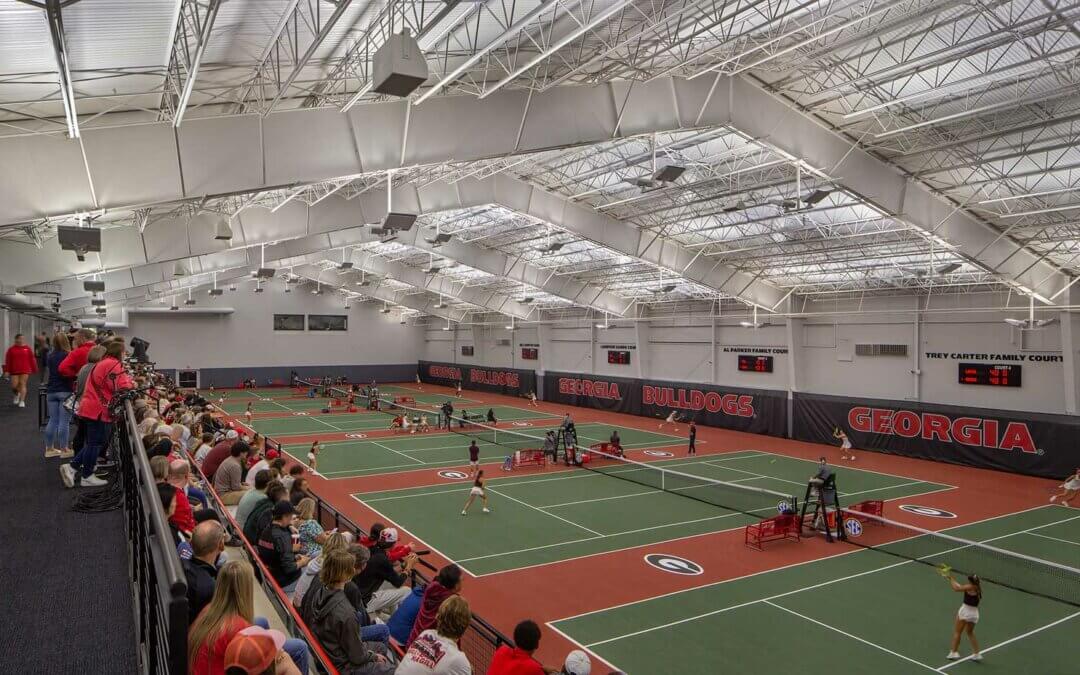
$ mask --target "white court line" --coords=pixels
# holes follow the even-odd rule
[[[1080,546],[1080,542],[1073,541],[1065,539],[1042,534],[1031,532],[1027,533],[1028,535],[1042,538],[1059,542],[1073,545]]]
[[[375,441],[371,441],[372,444],[379,447],[401,456],[414,462],[419,465],[426,465],[423,461],[417,459],[405,454],[405,453],[395,450],[381,443]]]
[[[711,587],[723,585],[757,576],[791,568],[798,567],[856,553],[864,552],[869,549],[857,548],[846,552],[768,569],[746,575],[723,580],[692,588],[673,591],[642,599],[619,604],[608,607],[576,614],[556,620],[558,622],[573,620],[594,614],[601,613],[686,593],[695,592]],[[942,530],[940,531],[947,533],[953,530],[994,521],[1013,516],[1040,510],[1049,507],[1045,506],[1038,506],[1027,509],[991,517]]]
[[[459,562],[448,556],[413,533],[399,524],[399,528],[403,531],[408,532],[416,542],[422,544],[424,548],[431,550],[448,561],[453,562],[466,573],[473,577],[477,576]],[[384,522],[389,523],[395,522],[384,514],[369,505],[355,495],[350,495],[353,499],[373,512]]]
[[[620,499],[645,495],[662,493],[662,490],[652,490],[624,495],[619,495],[607,497],[582,500],[553,504],[539,507],[545,509],[557,508],[585,503],[590,503],[609,500]]]
[[[790,609],[766,600],[763,603],[835,632],[879,650],[897,657],[931,671],[939,673],[943,671],[913,659],[870,641],[842,630],[836,627],[812,618]]]
[[[703,464],[741,473],[748,474],[760,478],[767,478],[778,481],[798,485],[805,487],[806,483],[798,482],[758,473],[735,468],[733,467],[721,467],[712,463],[712,460],[702,462]],[[729,482],[737,482],[735,481],[726,481]]]
[[[676,521],[647,527],[595,536],[515,550],[484,555],[464,559],[469,561],[528,552],[565,545],[570,545],[631,534],[635,534],[663,528],[671,528],[703,522],[741,516],[746,515],[741,512],[736,511],[728,513],[696,519]],[[551,562],[562,562],[595,555],[600,555],[643,546],[650,546],[665,542],[641,543],[621,549],[606,550]],[[681,536],[666,541],[675,541],[691,537],[739,530],[745,526]],[[514,571],[538,565],[527,565],[523,567],[513,568],[503,571]],[[611,498],[599,498],[594,500],[584,500],[578,503],[586,503],[592,501],[600,501]],[[632,497],[650,494],[648,491],[623,497]],[[460,488],[456,491],[464,492],[466,488]],[[553,508],[549,506],[540,508]]]
[[[914,477],[867,469],[857,468],[846,464],[838,465],[833,465],[828,465],[834,467],[842,467],[846,470],[860,473],[898,478],[912,481]],[[817,461],[764,451],[757,451],[762,453],[784,459],[791,460],[806,464],[816,465]],[[945,485],[956,490],[958,486],[935,481],[921,480],[917,480],[916,483],[931,483],[939,485]],[[802,485],[804,484],[793,481],[787,481]],[[905,483],[906,485],[915,483]]]
[[[485,490],[527,507],[547,516],[557,519],[573,526],[591,533],[598,536],[603,536],[601,533],[562,517],[555,514],[549,513],[536,506],[502,493],[492,488],[485,488]]]
[[[1080,616],[1080,610],[1067,616],[1045,625],[991,646],[982,649],[981,653],[989,652],[1017,641],[1028,637]],[[969,660],[973,657],[970,655],[949,663],[940,667],[939,672],[958,664]]]
[[[590,471],[585,472],[561,471],[560,475],[548,478],[525,479],[514,482],[499,483],[497,487],[501,488],[519,485],[529,485],[539,483],[605,476],[611,474],[616,474],[641,470],[635,466],[625,470],[615,470],[603,473]],[[420,492],[388,497],[380,497],[368,501],[384,501],[408,498],[415,496],[424,496],[441,494],[448,491],[452,492],[456,490],[451,489],[441,489],[425,492]],[[394,490],[378,491],[378,493],[388,493],[408,491],[417,488],[399,488]],[[698,462],[690,462],[682,464],[672,464],[668,466],[681,466],[700,463]],[[741,457],[733,457],[732,460],[741,459]],[[495,480],[509,480],[509,478]]]
[[[835,584],[840,582],[873,574],[920,561],[924,558],[934,557],[943,555],[970,547],[970,543],[926,555],[914,560],[904,560],[900,562],[834,579],[767,597],[681,619],[661,625],[648,628],[589,644],[592,646],[620,640],[686,623],[754,604],[773,600]],[[1023,530],[978,541],[972,543],[979,544],[986,544],[1029,532],[1033,530],[1051,526],[1079,518],[1080,516],[1076,516],[1067,520],[1048,523]],[[888,543],[890,544],[925,536],[921,534],[911,537]]]

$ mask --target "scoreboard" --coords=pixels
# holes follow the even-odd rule
[[[629,365],[631,362],[631,352],[628,350],[607,350],[608,364]]]
[[[960,384],[985,385],[990,386],[1021,387],[1021,366],[1015,365],[968,363],[960,363],[958,375]]]
[[[738,371],[750,372],[769,373],[773,372],[773,357],[769,356],[741,354],[738,357]]]

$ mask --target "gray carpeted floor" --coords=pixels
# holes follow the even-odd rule
[[[5,383],[0,389],[0,469],[3,475],[3,515],[0,520],[0,595],[3,599],[0,615],[0,672],[47,674],[94,673],[122,675],[138,671],[131,594],[127,571],[127,557],[121,510],[99,514],[81,514],[69,510],[76,491],[63,489],[57,467],[62,460],[43,458],[43,435],[37,427],[37,397],[32,394],[24,410],[11,405],[11,394]],[[36,393],[37,381],[32,379],[30,391]]]

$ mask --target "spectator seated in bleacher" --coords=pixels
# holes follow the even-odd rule
[[[157,485],[159,497],[168,522],[167,522],[171,535],[172,543],[181,559],[188,558],[191,554],[191,550],[186,538],[177,526],[173,523],[172,519],[176,511],[176,492],[175,488],[167,483],[162,482]]]
[[[321,556],[322,546],[327,540],[329,535],[315,518],[315,500],[310,497],[305,497],[296,505],[297,513],[297,530],[299,534],[300,552],[310,558]]]
[[[344,590],[347,598],[355,610],[360,628],[361,638],[366,642],[377,642],[383,645],[378,653],[385,653],[389,648],[390,631],[387,625],[376,621],[367,611],[361,592],[352,579],[345,586]],[[370,560],[370,549],[361,544],[351,544],[348,549],[354,560],[354,577],[362,572]]]
[[[253,489],[249,490],[243,495],[238,503],[234,516],[237,523],[243,528],[246,523],[248,518],[255,507],[260,503],[267,500],[266,490],[271,480],[271,474],[269,470],[262,470],[254,473]]]
[[[187,584],[187,594],[189,614],[189,621],[193,623],[196,617],[209,602],[213,596],[220,558],[224,552],[227,536],[224,527],[218,521],[206,521],[196,526],[191,536],[192,558],[181,561]]]
[[[403,587],[408,575],[416,564],[417,556],[411,553],[401,561],[400,566],[390,561],[387,551],[397,543],[398,535],[396,528],[385,528],[379,534],[379,540],[371,550],[371,558],[364,570],[353,579],[362,594],[364,605],[371,614],[390,616],[411,591],[407,587]]]
[[[222,463],[215,473],[213,481],[214,489],[224,505],[237,505],[244,494],[250,487],[243,483],[244,467],[244,458],[251,450],[250,446],[242,441],[233,444],[230,449],[230,456]]]
[[[301,607],[304,595],[313,582],[317,579],[327,556],[335,550],[348,550],[350,537],[349,533],[333,532],[328,538],[323,547],[322,554],[314,559],[305,567],[292,595],[293,604],[297,608]]]
[[[302,675],[295,664],[288,655],[284,653],[283,648],[287,641],[286,636],[279,631],[256,626],[251,626],[240,631],[227,646],[224,661],[225,670],[223,675]]]
[[[500,646],[496,651],[488,671],[487,675],[545,675],[549,673],[557,673],[557,670],[546,668],[533,657],[533,653],[538,649],[541,633],[539,626],[533,620],[524,620],[516,626],[513,633],[514,647],[506,645]]]
[[[279,481],[272,480],[267,484],[265,493],[266,499],[257,501],[244,521],[242,528],[244,537],[251,543],[255,545],[260,535],[271,523],[273,519],[273,511],[276,504],[287,500],[284,488]]]
[[[468,604],[461,596],[456,595],[448,598],[439,608],[435,618],[435,627],[419,633],[404,656],[396,671],[396,675],[471,675],[472,671],[469,660],[457,645],[470,625],[471,613]]]
[[[174,513],[170,520],[183,534],[189,537],[196,525],[195,516],[188,496],[184,489],[189,483],[189,465],[185,460],[175,459],[168,463],[165,483],[171,486],[176,492]]]
[[[224,438],[215,444],[203,461],[200,468],[201,468],[208,481],[213,481],[217,470],[224,461],[230,457],[232,445],[238,442],[239,435],[236,430],[230,429],[225,434]]]
[[[296,479],[303,476],[305,472],[305,468],[302,464],[294,463],[288,469],[286,474],[280,478],[287,491],[291,492],[292,485]]]
[[[440,569],[435,578],[426,587],[423,594],[421,606],[407,641],[404,646],[409,646],[421,632],[434,628],[436,623],[436,616],[441,605],[449,598],[460,593],[462,585],[462,573],[460,567],[455,564],[449,564]]]
[[[380,643],[363,642],[360,635],[360,625],[354,608],[345,595],[344,588],[353,576],[355,565],[355,557],[346,551],[333,551],[325,560],[317,583],[313,583],[304,596],[301,611],[302,618],[328,655],[332,663],[340,672],[350,675],[391,675],[396,668],[389,658],[373,649]]]
[[[425,587],[414,586],[408,596],[400,603],[395,611],[385,622],[390,637],[404,648],[408,643],[412,628],[419,613],[423,598]]]
[[[299,543],[294,543],[292,526],[295,518],[295,510],[291,503],[283,500],[274,505],[272,523],[259,535],[257,548],[260,558],[271,573],[274,579],[286,594],[292,594],[302,573],[302,568],[310,562],[310,558],[302,555],[297,556],[299,549]]]
[[[289,500],[294,506],[298,505],[301,500],[311,497],[308,485],[308,481],[304,476],[295,478],[289,491]]]
[[[591,661],[586,653],[581,650],[573,650],[566,657],[563,668],[559,671],[559,675],[590,675],[591,671]]]
[[[254,618],[254,592],[255,578],[251,564],[238,560],[225,563],[218,571],[215,581],[214,593],[210,602],[199,614],[188,631],[188,659],[190,675],[222,675],[225,671],[225,655],[229,644],[239,632],[252,625],[260,625],[264,628],[269,628],[266,620]],[[281,648],[293,660],[300,673],[307,673],[309,655],[307,645],[302,640],[288,639]]]

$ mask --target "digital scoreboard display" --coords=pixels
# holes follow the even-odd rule
[[[631,361],[631,352],[627,350],[608,350],[607,354],[608,356],[608,364],[630,365]]]
[[[538,348],[533,348],[523,347],[521,350],[521,358],[524,360],[538,360]]]
[[[964,384],[1011,387],[1021,387],[1021,366],[1015,365],[968,363],[959,363],[959,383]]]
[[[773,356],[768,356],[740,354],[738,357],[738,371],[750,372],[769,373],[773,372]]]

